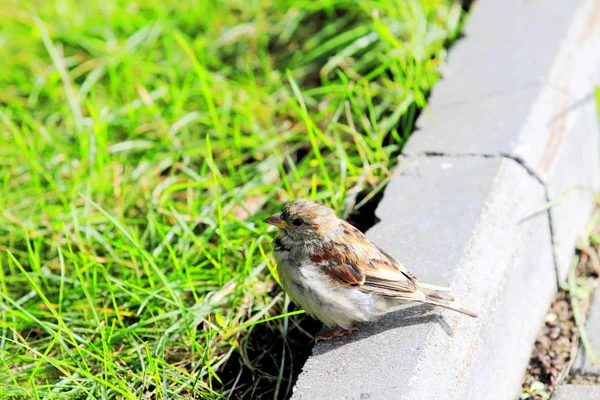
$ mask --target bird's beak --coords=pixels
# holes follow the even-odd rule
[[[282,229],[288,227],[287,223],[283,220],[280,213],[271,216],[265,219],[264,222]]]

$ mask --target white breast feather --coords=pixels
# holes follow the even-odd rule
[[[329,327],[338,326],[349,329],[354,322],[371,320],[381,315],[385,309],[384,301],[371,294],[363,292],[355,288],[343,287],[334,287],[316,265],[306,258],[296,264],[289,261],[289,252],[283,251],[276,254],[280,280],[285,291],[293,302],[305,309],[308,314],[318,319]]]

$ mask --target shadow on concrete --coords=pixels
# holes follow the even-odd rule
[[[438,314],[433,314],[430,312],[440,308],[427,304],[415,304],[417,305],[407,306],[389,313],[382,317],[377,322],[364,323],[357,326],[359,330],[343,337],[334,338],[326,341],[318,342],[313,349],[313,356],[324,354],[348,344],[357,342],[375,335],[382,333],[391,329],[402,328],[414,325],[434,323],[439,325],[448,336],[453,337],[454,334],[452,329],[445,319],[445,318]]]

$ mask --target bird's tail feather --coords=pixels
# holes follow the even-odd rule
[[[453,297],[448,288],[440,288],[430,285],[419,284],[418,286],[420,290],[424,295],[424,299],[420,301],[452,310],[477,319],[477,314],[465,308]]]

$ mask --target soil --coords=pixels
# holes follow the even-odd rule
[[[522,387],[522,399],[546,399],[560,384],[577,381],[578,377],[568,375],[575,360],[579,343],[579,333],[574,320],[570,294],[567,290],[561,289],[557,293],[535,342]],[[600,248],[596,247],[587,247],[587,251],[579,251],[579,260],[575,273],[577,282],[594,289],[600,282],[598,256]],[[580,300],[582,315],[586,315],[590,300]],[[543,392],[531,390],[532,385],[537,382],[541,382],[544,387]]]

